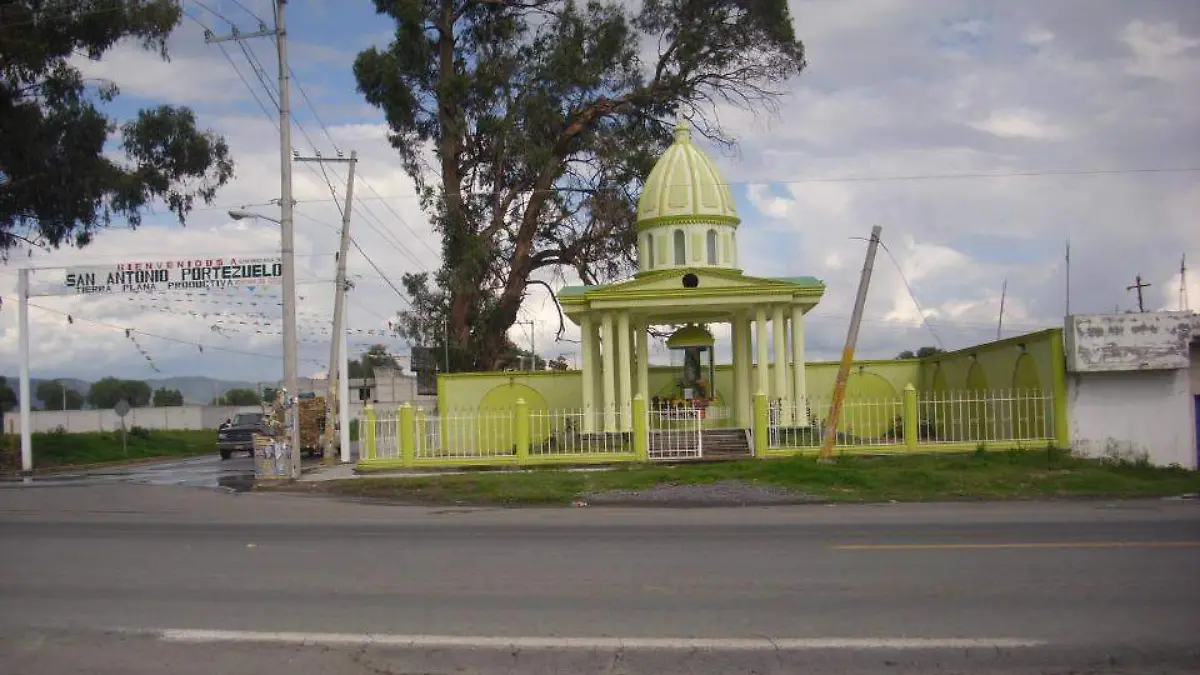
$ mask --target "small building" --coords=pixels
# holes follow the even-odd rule
[[[803,406],[795,405],[806,397],[804,346],[804,315],[815,307],[824,293],[824,283],[812,277],[769,278],[746,275],[741,268],[736,237],[739,220],[731,191],[710,157],[693,142],[688,124],[680,122],[674,131],[674,141],[649,174],[637,210],[638,272],[629,280],[606,285],[565,287],[558,295],[564,312],[582,331],[582,399],[585,412],[584,431],[630,432],[630,409],[635,394],[650,401],[648,331],[657,328],[671,333],[666,345],[682,355],[675,394],[667,399],[688,408],[702,408],[706,416],[728,418],[744,429],[751,425],[752,395],[760,390],[776,403],[786,423],[808,425]],[[714,340],[708,326],[727,323],[731,328],[733,382],[723,390],[716,386]]]
[[[1200,416],[1200,315],[1189,312],[1154,312],[1068,316],[1065,331],[1068,411],[1073,449],[1084,456],[1136,459],[1144,458],[1156,465],[1177,465],[1196,470],[1200,456],[1197,421]]]

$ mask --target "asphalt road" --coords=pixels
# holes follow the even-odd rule
[[[0,488],[12,488],[96,485],[118,483],[153,485],[168,485],[205,488],[226,488],[240,491],[249,489],[253,485],[254,469],[253,459],[245,453],[239,453],[227,460],[221,460],[214,450],[212,455],[177,460],[101,468],[75,472],[58,472],[25,479],[10,479],[0,482]],[[321,458],[303,458],[302,465],[306,467],[321,463]]]
[[[1200,506],[1195,501],[847,506],[682,510],[589,508],[532,510],[400,508],[273,494],[240,494],[149,485],[83,484],[71,488],[0,490],[0,670],[11,673],[724,673],[1028,672],[1189,673],[1200,671]]]

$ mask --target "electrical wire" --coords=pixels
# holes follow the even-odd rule
[[[79,321],[127,333],[135,333],[143,336],[174,343],[197,347],[202,351],[209,350],[239,355],[273,359],[282,361],[282,355],[276,355],[235,349],[167,336],[85,317],[76,316],[71,313],[29,302],[28,307],[56,314],[66,317],[71,321]],[[312,359],[304,359],[310,362],[316,362]]]

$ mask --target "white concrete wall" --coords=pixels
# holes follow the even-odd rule
[[[239,412],[261,411],[260,406],[240,407],[187,405],[176,407],[134,408],[125,419],[126,429],[136,426],[151,429],[168,429],[179,430],[202,429],[216,429],[223,421]],[[32,429],[35,433],[52,431],[61,426],[67,433],[78,433],[120,430],[122,420],[111,410],[83,410],[79,411],[32,411]],[[19,415],[10,412],[4,416],[5,432],[14,434],[21,432]]]
[[[1073,449],[1081,455],[1094,457],[1119,456],[1134,458],[1145,454],[1154,465],[1165,466],[1175,464],[1195,470],[1197,462],[1193,401],[1188,370],[1157,370],[1137,372],[1073,373],[1067,375],[1068,412]]]

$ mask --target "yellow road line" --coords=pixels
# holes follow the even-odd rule
[[[966,549],[1053,549],[1058,548],[1071,549],[1140,548],[1189,548],[1200,547],[1200,541],[1111,541],[1107,542],[1097,541],[1095,542],[1030,542],[990,543],[920,543],[898,544],[853,544],[832,546],[834,550],[880,551],[895,550],[943,550]]]

